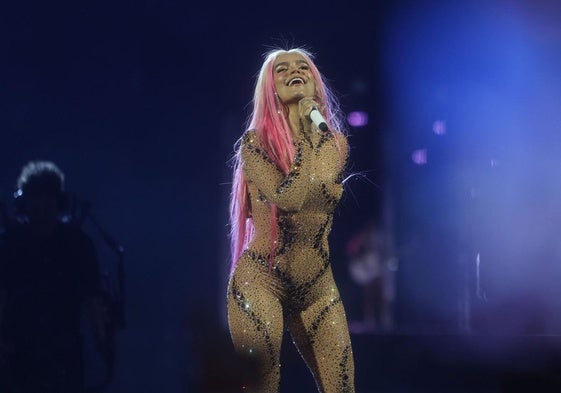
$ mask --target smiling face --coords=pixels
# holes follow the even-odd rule
[[[308,61],[300,54],[296,52],[291,53],[282,53],[278,55],[273,64],[273,74],[276,91],[281,102],[285,105],[297,105],[301,99],[307,97],[311,98],[315,96],[316,82],[311,71]]]

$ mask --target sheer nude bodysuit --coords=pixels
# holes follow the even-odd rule
[[[254,358],[259,365],[255,386],[246,386],[246,392],[278,392],[280,379],[280,351],[284,326],[288,327],[296,346],[312,372],[320,392],[354,392],[354,362],[345,313],[330,267],[328,241],[334,210],[342,194],[342,172],[347,156],[347,141],[341,133],[322,132],[315,129],[310,137],[295,142],[295,158],[289,175],[284,175],[269,158],[263,149],[254,131],[247,132],[242,139],[242,154],[244,175],[248,183],[251,212],[255,230],[253,239],[238,261],[228,286],[228,313],[231,336],[238,352]],[[271,203],[278,207],[277,234],[273,240],[271,229]],[[275,250],[270,270],[271,241]]]

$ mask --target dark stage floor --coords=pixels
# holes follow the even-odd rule
[[[356,368],[356,385],[358,393],[407,393],[428,392],[432,393],[481,392],[561,392],[561,336],[501,336],[479,335],[394,335],[354,334],[353,340]],[[281,393],[316,392],[314,381],[288,338],[285,338],[283,351]]]

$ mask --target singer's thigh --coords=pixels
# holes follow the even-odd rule
[[[269,288],[267,284],[267,277],[258,274],[247,277],[241,272],[236,271],[231,278],[228,290],[228,317],[230,332],[236,351],[241,357],[241,361],[246,361],[255,367],[252,380],[248,381],[245,391],[250,392],[277,392],[279,388],[280,374],[280,353],[283,330],[283,322],[282,307],[278,298]]]
[[[337,293],[331,293],[320,298],[304,311],[287,316],[287,324],[295,343],[313,374],[320,391],[326,393],[333,393],[354,392],[354,363],[350,338],[347,322],[343,305]]]

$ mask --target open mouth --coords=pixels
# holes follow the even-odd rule
[[[301,78],[297,77],[292,79],[288,82],[288,86],[298,85],[302,85],[304,84],[304,80]]]

